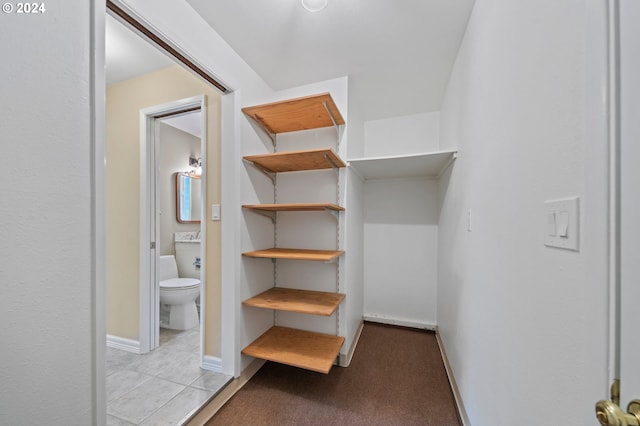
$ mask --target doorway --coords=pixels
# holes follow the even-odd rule
[[[140,206],[140,353],[147,353],[160,345],[159,337],[161,309],[160,292],[160,255],[176,255],[175,249],[165,242],[168,235],[177,233],[165,228],[170,227],[178,232],[190,232],[180,226],[180,219],[177,193],[173,192],[167,176],[174,176],[178,171],[164,170],[161,178],[161,127],[165,122],[184,127],[184,123],[192,123],[195,116],[195,131],[199,132],[199,148],[186,148],[183,160],[186,174],[193,172],[186,167],[192,168],[195,176],[200,171],[198,178],[200,185],[199,200],[195,205],[198,212],[190,223],[198,222],[197,230],[191,229],[193,233],[190,239],[199,241],[199,254],[193,263],[200,280],[200,319],[206,314],[206,264],[200,260],[206,259],[206,238],[199,237],[206,234],[205,208],[207,204],[206,171],[206,126],[203,120],[207,116],[205,95],[175,101],[145,109],[140,112],[141,122]],[[204,355],[204,324],[200,323],[201,360]],[[173,208],[166,205],[162,195],[171,193],[175,195],[168,200],[174,199]],[[186,275],[186,267],[177,269],[184,269],[181,275]],[[174,216],[175,221],[163,219]],[[174,191],[180,188],[176,185]]]

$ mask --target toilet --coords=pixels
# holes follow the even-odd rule
[[[161,255],[159,261],[159,274],[160,278],[159,287],[161,310],[160,327],[177,330],[186,330],[199,325],[199,317],[196,305],[196,300],[200,294],[200,280],[193,278],[179,278],[175,255]]]

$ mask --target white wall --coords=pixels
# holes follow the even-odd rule
[[[92,113],[105,113],[93,107],[104,102],[99,93],[94,99],[92,48],[95,27],[104,28],[104,17],[94,24],[93,1],[67,1],[62,8],[46,2],[46,12],[36,16],[3,13],[0,19],[4,41],[0,45],[0,53],[4,59],[1,72],[3,113],[0,117],[0,168],[4,177],[0,180],[0,233],[3,242],[0,248],[0,281],[3,287],[0,302],[0,378],[0,424],[32,424],[68,425],[73,424],[104,424],[104,369],[100,365],[104,351],[104,333],[99,338],[96,329],[104,331],[103,309],[96,306],[95,297],[100,292],[96,260],[103,252],[100,225],[93,222],[92,208],[104,200],[93,198],[93,186],[102,184],[100,172],[93,169],[94,157],[102,151],[95,143]],[[104,84],[103,63],[97,58],[97,84]]]
[[[458,148],[459,158],[441,182],[443,198],[439,230],[438,327],[471,423],[475,426],[494,425],[538,425],[542,423],[580,425],[595,424],[593,404],[605,395],[607,386],[607,141],[594,131],[606,124],[602,96],[606,64],[602,50],[604,13],[596,7],[606,2],[564,1],[527,1],[485,0],[477,1],[449,83],[441,113],[441,148]],[[580,196],[580,252],[548,248],[543,245],[545,227],[544,200]],[[472,232],[466,232],[466,212],[472,212]]]
[[[434,112],[424,113],[364,122],[364,157],[394,156],[436,151],[439,145],[439,126],[440,112]]]
[[[407,179],[403,180],[387,180],[364,183],[364,278],[365,282],[364,301],[364,318],[376,321],[400,323],[404,325],[434,329],[436,324],[438,221],[439,208],[437,180]]]
[[[342,238],[344,239],[344,249],[347,253],[344,259],[344,278],[345,286],[344,290],[348,295],[343,304],[344,308],[342,312],[344,328],[340,333],[346,337],[345,343],[341,351],[341,365],[347,365],[350,361],[349,356],[352,352],[356,332],[362,323],[364,310],[364,233],[363,210],[364,206],[363,197],[363,181],[348,167],[344,174],[345,178],[344,187],[345,207]],[[348,106],[348,124],[346,129],[348,137],[346,158],[358,158],[363,156],[364,150],[364,129],[363,112],[352,101]],[[349,78],[348,83],[349,98],[352,99],[353,86]]]
[[[346,175],[345,192],[346,202],[344,215],[345,219],[343,233],[345,254],[345,273],[344,277],[345,285],[344,291],[348,295],[343,303],[345,307],[344,320],[344,329],[342,333],[346,338],[341,353],[347,355],[352,351],[356,332],[363,321],[364,309],[364,288],[365,284],[364,273],[364,182],[352,170],[347,170]],[[343,357],[340,365],[345,365],[351,360]]]

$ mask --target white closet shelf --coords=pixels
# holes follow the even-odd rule
[[[450,151],[441,151],[399,156],[375,157],[352,159],[347,161],[349,166],[357,172],[364,180],[377,179],[424,177],[438,178],[455,159],[458,151],[452,150]]]

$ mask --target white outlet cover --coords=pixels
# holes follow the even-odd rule
[[[577,251],[579,251],[579,233],[580,229],[579,218],[579,196],[565,199],[545,201],[545,211],[544,220],[545,240],[544,244],[549,247],[553,247]],[[555,226],[556,232],[549,232],[553,227],[549,220],[556,220]]]

